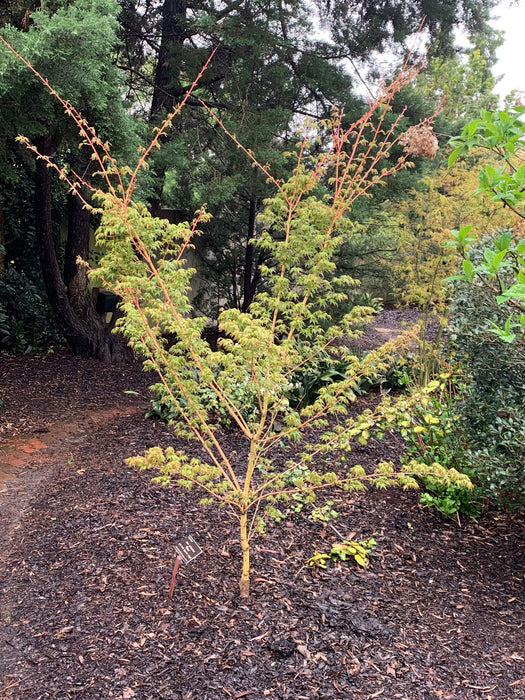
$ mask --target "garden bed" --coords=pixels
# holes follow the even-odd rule
[[[123,459],[156,444],[184,446],[163,422],[144,419],[146,399],[125,392],[132,389],[146,396],[150,379],[136,366],[110,366],[61,354],[53,356],[0,357],[0,395],[5,404],[0,414],[0,434],[5,446],[14,438],[22,445],[37,437],[43,447],[22,454],[16,475],[6,480],[0,498],[0,610],[0,697],[15,700],[45,698],[113,698],[218,700],[224,698],[306,698],[498,699],[525,698],[525,575],[522,520],[503,513],[487,512],[479,521],[467,520],[460,526],[419,505],[418,493],[395,490],[345,495],[336,491],[329,494],[339,515],[328,524],[315,524],[303,513],[271,529],[253,544],[252,594],[247,600],[238,597],[240,555],[235,522],[226,511],[198,505],[199,494],[151,485],[150,474],[127,468]],[[346,538],[377,540],[366,570],[350,562],[312,571],[305,560]],[[354,461],[366,467],[380,459],[396,459],[404,445],[394,436],[352,452]],[[204,551],[192,562],[179,568],[172,599],[168,597],[176,544],[191,534]],[[234,432],[229,436],[232,449],[238,448]]]

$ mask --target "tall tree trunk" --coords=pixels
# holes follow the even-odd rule
[[[68,204],[67,208],[68,220],[68,233],[65,250],[64,271],[64,282],[69,289],[78,285],[75,281],[78,277],[80,273],[80,267],[77,261],[79,257],[86,261],[89,254],[90,222],[90,213],[88,209],[84,208],[81,200],[71,192],[68,197]],[[82,194],[84,197],[88,195],[84,190]]]
[[[257,204],[255,198],[250,199],[248,222],[248,237],[246,245],[243,287],[243,301],[241,309],[243,312],[247,312],[257,291],[257,287],[260,281],[260,265],[261,261],[260,256],[256,262],[254,258],[256,246],[254,242],[255,233],[256,211]]]
[[[186,19],[187,3],[183,0],[164,0],[162,8],[161,41],[155,69],[154,88],[150,112],[150,122],[154,123],[161,119],[172,110],[183,94],[180,77],[180,53],[187,35]],[[158,165],[153,161],[150,166],[154,174],[153,183],[153,192],[148,201],[150,211],[154,216],[158,215],[161,205],[162,195],[166,173],[165,166]]]
[[[121,361],[131,356],[122,337],[112,335],[103,318],[96,313],[90,297],[86,269],[76,263],[76,252],[86,255],[89,247],[89,212],[82,210],[80,203],[70,205],[67,250],[69,259],[66,266],[69,289],[62,276],[56,253],[52,223],[51,171],[44,160],[38,159],[36,163],[34,204],[38,249],[43,279],[49,301],[57,322],[68,344],[76,354],[108,361]],[[49,135],[38,140],[37,146],[42,154],[49,155],[54,151],[52,139]]]
[[[3,212],[1,205],[0,206],[0,273],[5,267],[5,224]]]
[[[154,89],[150,115],[152,120],[156,118],[159,113],[163,111],[169,112],[181,96],[181,88],[179,68],[179,54],[187,35],[186,19],[187,3],[183,0],[164,0],[162,12],[162,21],[161,42],[156,67]]]

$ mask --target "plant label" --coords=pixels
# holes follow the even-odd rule
[[[183,563],[187,564],[200,555],[203,551],[197,543],[192,536],[188,536],[175,545],[175,550],[181,558]]]

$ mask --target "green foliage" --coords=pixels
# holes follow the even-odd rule
[[[495,328],[505,328],[508,310],[498,303],[497,296],[489,286],[472,284],[465,273],[454,281],[452,313],[449,335],[450,348],[468,371],[469,381],[467,390],[457,406],[460,430],[466,442],[465,456],[486,496],[500,503],[522,507],[525,503],[525,339],[519,332],[509,343],[509,338],[493,332]],[[488,239],[484,239],[469,249],[469,259],[474,269],[485,268],[493,264],[494,258],[486,255],[487,250],[497,251],[495,256],[506,249],[508,235],[499,233]],[[507,268],[507,275],[512,276],[512,268]]]
[[[450,281],[464,281],[479,287],[483,287],[494,301],[505,312],[498,315],[497,323],[492,318],[487,318],[486,329],[497,336],[505,343],[511,343],[518,338],[525,339],[525,240],[516,240],[511,230],[484,238],[485,247],[482,255],[474,259],[471,253],[467,251],[467,247],[472,241],[470,234],[472,226],[467,226],[457,231],[452,231],[453,239],[450,244],[461,250],[463,257],[461,274],[450,277]],[[512,313],[509,317],[509,309]]]
[[[368,376],[362,377],[359,383],[359,390],[355,393],[367,393],[376,390],[387,393],[391,391],[396,391],[405,390],[408,386],[410,382],[410,376],[412,372],[413,361],[410,353],[400,354],[391,357],[380,370]],[[367,352],[362,355],[366,356]]]
[[[448,290],[445,280],[457,270],[459,253],[448,245],[453,230],[460,229],[467,224],[475,227],[475,238],[479,238],[498,226],[504,227],[510,224],[510,214],[495,203],[482,196],[473,194],[477,184],[476,170],[489,160],[479,154],[469,157],[468,162],[457,162],[453,168],[440,167],[419,181],[417,188],[411,191],[411,196],[397,205],[393,225],[398,233],[398,252],[393,264],[394,291],[398,303],[435,311],[444,314],[448,308]]]
[[[459,408],[463,429],[470,446],[465,454],[473,471],[476,483],[480,484],[483,496],[504,507],[523,511],[525,507],[525,397],[525,383],[521,380],[517,380],[522,382],[513,387],[493,387],[492,393],[477,384],[472,385],[470,394]]]
[[[383,302],[383,298],[375,297],[368,292],[364,291],[360,292],[357,291],[349,295],[349,300],[353,306],[358,306],[369,307],[373,309],[375,313],[379,313],[384,309]]]
[[[453,138],[450,143],[453,149],[448,160],[449,167],[461,156],[467,155],[473,147],[481,147],[500,155],[503,164],[511,164],[511,157],[518,155],[524,144],[525,127],[522,118],[525,113],[525,106],[515,105],[506,109],[491,111],[482,109],[480,118],[470,121],[463,129],[460,136]],[[514,178],[520,168],[511,168],[512,172],[508,172],[503,175],[504,171],[488,165],[480,174],[480,187],[492,191],[493,196],[498,200],[506,200],[504,195],[507,191],[511,198],[509,202],[520,201],[519,190],[519,184],[523,176],[521,172]]]
[[[458,249],[463,257],[461,272],[453,277],[453,301],[450,346],[470,374],[468,390],[458,409],[461,427],[467,443],[465,454],[486,496],[504,505],[523,509],[525,504],[525,243],[510,229],[496,232],[473,245],[472,226],[465,226],[454,232],[450,245]],[[477,146],[487,150],[494,156],[494,164],[486,165],[479,173],[479,191],[504,206],[517,217],[525,219],[525,165],[523,158],[525,143],[524,106],[516,105],[503,110],[482,111],[480,118],[469,123],[458,138],[452,141],[453,150],[449,159],[450,164]]]
[[[403,462],[409,480],[406,487],[422,488],[422,503],[435,507],[445,514],[459,519],[459,512],[474,516],[479,514],[482,493],[472,480],[477,475],[465,453],[465,448],[461,441],[461,432],[458,428],[460,418],[456,412],[458,397],[456,393],[462,387],[457,387],[449,374],[442,374],[439,378],[428,382],[421,390],[397,401],[397,411],[392,413],[386,397],[375,414],[364,412],[354,430],[360,432],[356,439],[365,445],[371,434],[383,435],[387,428],[400,433],[407,443],[407,450]],[[383,469],[385,483],[378,486],[387,485],[392,466],[387,463]],[[414,385],[411,377],[409,385]]]
[[[302,367],[292,374],[290,378],[290,386],[287,396],[290,405],[297,408],[311,405],[319,396],[322,389],[337,381],[343,381],[349,377],[346,372],[347,364],[344,360],[325,351],[318,354],[313,361]]]
[[[331,520],[337,518],[339,514],[332,506],[334,505],[334,501],[328,500],[321,506],[312,509],[310,517],[314,523],[327,523]]]
[[[78,146],[78,133],[70,116],[70,106],[58,102],[50,93],[51,84],[82,111],[85,137],[88,121],[99,130],[97,140],[91,132],[91,145],[96,149],[106,142],[111,142],[114,153],[126,154],[129,163],[136,162],[138,141],[135,134],[134,122],[123,99],[123,91],[116,59],[119,4],[111,0],[59,0],[28,8],[23,20],[2,27],[0,41],[0,201],[3,213],[7,260],[45,289],[64,337],[76,353],[106,358],[118,355],[119,340],[109,338],[110,331],[93,311],[85,273],[77,267],[77,256],[89,257],[89,214],[78,206],[72,206],[66,214],[64,204],[74,173],[82,173],[86,182],[78,189],[89,199],[89,182],[97,167],[92,151]],[[17,139],[21,132],[52,160],[52,166],[61,171],[62,181],[48,187],[51,176],[42,163],[36,163]],[[28,71],[28,60],[40,74]],[[5,43],[7,39],[18,55]],[[61,207],[55,206],[59,198]]]
[[[83,109],[84,117],[97,124],[102,138],[111,136],[115,150],[130,131],[130,124],[119,90],[119,80],[116,66],[108,59],[116,44],[118,4],[112,0],[75,0],[74,2],[55,5],[52,9],[47,6],[32,12],[30,25],[25,32],[8,25],[3,30],[4,37],[50,81],[63,98]],[[50,132],[61,132],[60,138],[75,136],[71,121],[64,117],[46,89],[35,76],[29,77],[24,66],[5,46],[0,45],[0,108],[4,125],[14,137],[21,132],[31,138]],[[19,109],[22,104],[28,109]]]
[[[8,268],[0,273],[0,350],[12,353],[23,353],[43,351],[54,345],[63,345],[63,339],[55,322],[44,291],[39,290],[35,284],[23,273],[19,273],[13,268]]]
[[[465,391],[465,386],[454,376],[449,373],[443,373],[439,377],[437,386],[425,406],[415,406],[402,432],[408,447],[403,460],[407,463],[414,459],[429,466],[440,465],[446,469],[453,469],[461,475],[458,479],[452,480],[444,479],[440,470],[421,475],[417,478],[422,491],[421,503],[435,508],[447,516],[459,519],[460,513],[474,517],[479,515],[481,507],[481,489],[475,485],[476,472],[466,454],[466,442],[460,427],[460,418],[457,407]]]
[[[335,2],[324,0],[316,0],[324,25],[331,30],[332,39],[337,46],[345,46],[352,56],[360,56],[363,51],[365,56],[372,51],[384,51],[391,46],[391,42],[402,41],[418,31],[422,18],[426,18],[426,23],[431,39],[430,55],[441,52],[446,55],[453,54],[453,36],[455,25],[460,24],[463,30],[472,40],[479,35],[490,37],[493,33],[488,25],[493,2],[479,1],[473,2],[461,0],[454,3],[438,1],[429,4],[423,0],[417,0],[411,3],[386,1],[379,4],[371,0],[354,0],[347,2]]]
[[[348,380],[351,376],[348,370],[348,359],[344,359],[345,349],[338,348],[343,353],[343,357],[333,353],[321,352],[306,368],[302,368],[291,376],[291,388],[287,395],[290,405],[296,407],[307,406],[314,402],[323,387],[337,381]],[[379,390],[383,392],[402,390],[408,385],[413,361],[411,353],[402,349],[390,356],[377,363],[377,357],[372,354],[370,364],[367,371],[362,372],[353,385],[352,390],[356,396]],[[350,356],[364,360],[368,353],[356,351],[350,345]]]
[[[419,76],[416,89],[427,99],[436,104],[444,99],[443,109],[439,117],[438,130],[443,132],[442,125],[446,127],[446,133],[458,133],[466,122],[476,117],[482,108],[489,109],[490,104],[496,103],[498,98],[494,91],[496,81],[491,70],[496,61],[496,49],[502,44],[502,38],[496,33],[487,41],[478,35],[474,47],[456,51],[452,56],[436,56],[430,59],[427,70]]]
[[[376,540],[372,538],[359,542],[352,540],[346,540],[334,544],[329,552],[316,552],[306,561],[309,566],[323,569],[327,569],[329,562],[345,562],[351,559],[355,561],[360,567],[365,568],[369,562],[369,555],[376,545]]]
[[[9,318],[4,308],[2,303],[0,301],[0,347],[6,344],[6,339],[10,337],[10,325]]]
[[[37,272],[39,268],[38,251],[35,232],[35,225],[32,204],[34,197],[34,187],[33,174],[27,164],[23,167],[15,167],[11,168],[0,160],[0,180],[2,184],[0,190],[0,217],[3,223],[3,238],[5,245],[4,253],[9,265],[16,265],[16,269],[29,275],[30,279],[37,279]],[[53,213],[61,208],[54,201]]]
[[[289,384],[286,397],[291,407],[297,409],[312,405],[319,397],[322,390],[335,382],[341,382],[349,379],[352,375],[348,371],[348,351],[343,348],[329,352],[322,351],[290,375]],[[408,354],[399,353],[392,359],[386,359],[380,363],[373,361],[369,371],[358,377],[351,388],[355,395],[361,395],[375,390],[386,391],[403,389],[408,384],[411,362]],[[176,404],[172,399],[172,395],[184,404],[185,400],[175,386],[168,388],[161,382],[151,387],[155,394],[146,417],[157,417],[170,423],[182,416]],[[251,388],[249,376],[231,385],[231,394],[240,407],[241,412],[246,420],[256,414],[256,397]],[[195,380],[200,385],[200,397],[214,413],[215,420],[224,425],[231,425],[231,418],[228,412],[211,389],[199,381],[200,373],[197,369],[193,371]],[[359,356],[351,350],[351,356]]]
[[[461,156],[465,156],[474,148],[482,148],[492,152],[497,164],[487,164],[479,173],[479,187],[477,191],[504,205],[519,218],[525,218],[525,162],[523,157],[525,146],[525,106],[515,105],[506,109],[493,111],[483,110],[479,119],[474,120],[465,126],[460,136],[451,141],[453,150],[449,158],[449,166]],[[486,287],[495,297],[497,304],[507,309],[507,317],[503,323],[493,324],[492,330],[503,342],[512,343],[518,334],[525,337],[525,240],[517,240],[509,230],[491,241],[492,245],[487,246],[474,265],[468,251],[470,229],[465,227],[455,232],[450,245],[458,249],[464,258],[462,272],[457,278]]]
[[[150,387],[155,395],[151,400],[149,409],[146,414],[148,418],[155,417],[170,423],[182,417],[180,405],[187,406],[187,399],[176,386],[172,386],[168,389],[163,383],[158,383]],[[200,381],[200,374],[199,370],[194,370],[193,375],[195,381],[200,388],[199,392],[202,403],[207,405],[210,413],[210,419],[223,425],[227,426],[231,425],[231,416],[218,399],[214,391],[208,386]],[[256,397],[251,388],[249,375],[243,379],[231,385],[231,397],[239,406],[243,417],[247,420],[254,416],[257,410],[256,405]]]
[[[422,479],[422,486],[425,491],[421,496],[421,503],[429,507],[434,508],[450,518],[455,518],[459,521],[459,514],[463,513],[472,517],[477,517],[480,513],[480,505],[473,499],[471,490],[467,488],[454,484],[450,484],[445,486],[436,481]]]

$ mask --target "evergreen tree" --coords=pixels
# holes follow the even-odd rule
[[[128,73],[130,95],[151,96],[150,120],[160,119],[182,96],[212,47],[218,47],[212,63],[200,84],[199,95],[233,133],[262,160],[269,163],[275,176],[286,178],[289,172],[281,154],[293,144],[293,127],[302,117],[327,118],[334,103],[345,105],[349,124],[362,109],[364,99],[357,94],[357,61],[373,65],[370,54],[388,47],[406,51],[405,41],[426,14],[435,52],[449,51],[452,29],[462,23],[470,33],[491,35],[487,22],[491,3],[485,0],[463,7],[441,2],[422,8],[420,17],[408,3],[316,3],[331,38],[323,39],[316,28],[314,7],[301,0],[289,2],[235,0],[228,2],[166,0],[161,5],[151,4],[145,8],[127,3],[122,15],[124,43],[128,50],[120,57],[122,66],[132,66]],[[161,152],[152,167],[152,177],[148,200],[154,213],[164,208],[172,209],[176,220],[186,219],[205,200],[214,218],[196,243],[197,263],[207,282],[196,302],[206,313],[222,304],[247,309],[260,278],[260,267],[266,255],[254,245],[256,216],[268,191],[263,177],[210,120],[199,109],[186,110],[172,138],[172,145]],[[404,193],[414,184],[414,177],[404,173],[388,187]],[[406,125],[420,121],[428,106],[427,100],[407,112]],[[397,110],[404,109],[403,95],[398,98]]]
[[[87,259],[89,255],[90,215],[78,198],[64,189],[57,189],[51,172],[43,160],[29,161],[24,148],[16,145],[14,138],[21,133],[31,139],[40,152],[75,170],[86,173],[87,181],[92,167],[89,154],[77,149],[78,136],[67,117],[46,90],[20,61],[3,45],[0,51],[0,147],[4,155],[0,176],[4,189],[19,187],[20,178],[30,173],[33,181],[33,203],[26,202],[29,236],[33,225],[41,273],[49,301],[61,331],[73,350],[80,354],[114,360],[124,352],[124,344],[110,334],[104,319],[95,313],[85,269],[77,261],[78,256]],[[109,58],[116,43],[118,6],[111,0],[77,0],[47,9],[26,12],[18,28],[10,24],[3,29],[4,35],[18,51],[40,71],[63,97],[80,108],[86,118],[96,125],[101,139],[113,141],[116,150],[123,147],[133,130],[122,101],[118,73]],[[67,201],[67,235],[62,255],[59,231],[63,211],[53,211],[57,197]]]
[[[363,100],[356,88],[358,63],[374,66],[373,53],[384,49],[405,50],[405,42],[425,14],[435,54],[450,52],[452,29],[460,23],[472,35],[490,36],[487,19],[494,0],[449,3],[365,2],[246,0],[120,0],[119,6],[108,0],[59,0],[36,10],[31,3],[4,1],[0,13],[7,37],[98,129],[103,140],[110,139],[116,153],[133,131],[125,107],[126,100],[138,128],[153,127],[183,98],[211,51],[216,50],[212,62],[141,184],[141,196],[155,214],[169,208],[173,221],[189,219],[205,200],[214,217],[196,244],[197,262],[208,283],[197,303],[217,312],[221,303],[246,310],[261,279],[261,265],[268,263],[267,254],[257,246],[256,217],[268,192],[264,176],[252,168],[250,161],[217,127],[217,119],[280,178],[286,180],[291,170],[283,154],[295,143],[294,131],[299,119],[328,117],[333,103],[344,105],[348,122],[361,111]],[[93,309],[85,278],[75,259],[89,255],[89,215],[69,196],[65,263],[61,265],[53,235],[52,189],[49,172],[40,161],[33,166],[12,140],[20,132],[30,136],[42,151],[84,171],[83,153],[71,148],[74,134],[51,100],[4,51],[0,55],[0,177],[5,191],[9,182],[17,181],[20,165],[33,170],[36,232],[41,266],[51,304],[68,342],[78,352],[105,357],[118,355],[118,349]],[[416,99],[406,114],[406,125],[419,120],[427,105]],[[390,186],[406,193],[408,176],[404,174]],[[315,20],[315,5],[329,38],[321,38]],[[0,213],[0,239],[6,225]]]

